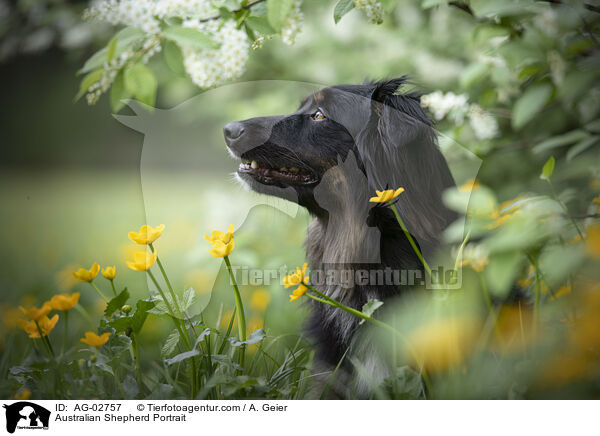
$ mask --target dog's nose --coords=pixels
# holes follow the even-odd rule
[[[240,122],[231,122],[224,126],[224,135],[226,140],[229,141],[234,140],[240,137],[244,132],[244,125]]]

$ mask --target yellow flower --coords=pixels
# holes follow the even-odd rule
[[[112,267],[107,266],[107,267],[102,269],[101,271],[103,276],[107,279],[109,280],[113,280],[115,278],[116,274],[116,266],[112,266]]]
[[[376,196],[370,198],[369,202],[380,203],[384,203],[389,201],[395,198],[405,191],[405,190],[402,186],[394,191],[393,189],[382,191],[376,190]]]
[[[79,268],[77,272],[72,273],[74,277],[83,282],[90,282],[94,280],[98,273],[100,269],[99,265],[95,261],[89,270],[83,268]]]
[[[461,262],[461,266],[471,266],[472,269],[477,272],[481,272],[485,269],[484,268],[488,263],[488,258],[486,257],[487,258],[473,259],[466,259]]]
[[[487,226],[488,229],[494,229],[501,226],[515,216],[521,213],[520,208],[526,198],[523,196],[519,196],[513,199],[503,202],[499,207],[490,214],[490,218],[494,219],[495,221]]]
[[[107,332],[102,334],[100,336],[90,331],[91,332],[85,332],[85,337],[80,339],[80,342],[97,348],[103,346],[109,339],[111,333]]]
[[[464,249],[463,255],[463,259],[460,266],[470,266],[474,271],[478,272],[482,272],[484,268],[488,263],[488,256],[487,252],[481,245],[473,244],[468,244]]]
[[[600,206],[600,195],[599,195],[595,197],[592,201],[592,203]]]
[[[298,288],[294,290],[290,297],[290,302],[294,301],[298,299],[305,294],[308,288],[304,285],[308,285],[309,278],[310,277],[306,275],[307,263],[304,263],[302,267],[303,268],[297,267],[296,272],[295,272],[286,276],[282,279],[282,283],[286,289],[292,286],[298,285]]]
[[[149,253],[145,251],[139,251],[134,254],[134,260],[126,262],[129,268],[136,271],[146,271],[150,269],[156,261],[157,257],[156,251],[153,253]]]
[[[463,362],[474,347],[479,333],[479,323],[474,319],[465,317],[437,320],[417,328],[408,338],[414,352],[423,363],[427,370],[433,373],[443,371]]]
[[[600,259],[600,225],[590,225],[587,230],[587,234],[585,239],[586,245],[586,249],[589,256],[593,258]]]
[[[458,187],[458,191],[461,192],[470,192],[475,190],[479,188],[480,185],[478,181],[474,179],[469,179],[464,183],[460,186]]]
[[[570,294],[572,290],[572,286],[570,285],[566,285],[568,286],[563,286],[561,287],[556,291],[554,293],[550,298],[550,301],[554,300],[566,295]]]
[[[26,388],[22,388],[14,395],[14,399],[20,401],[26,401],[30,399],[32,394],[30,390]]]
[[[255,291],[252,295],[250,301],[250,306],[254,309],[261,311],[265,311],[270,301],[270,296],[269,292],[262,288]]]
[[[302,284],[290,294],[290,300],[288,301],[292,302],[298,299],[303,296],[306,292],[308,288]]]
[[[66,294],[59,294],[52,297],[50,301],[50,305],[53,309],[62,311],[66,311],[70,310],[78,303],[80,296],[80,292],[76,292],[70,295]]]
[[[234,243],[233,234],[234,228],[232,224],[230,224],[226,233],[216,230],[213,231],[211,237],[207,234],[204,235],[205,240],[212,245],[212,249],[208,250],[211,255],[216,258],[228,256],[232,252],[234,248]]]
[[[145,225],[141,226],[140,231],[136,232],[133,231],[128,233],[129,239],[138,244],[144,245],[153,243],[157,239],[160,237],[166,225],[162,224],[153,229],[151,226]]]
[[[42,336],[46,336],[53,330],[57,323],[59,319],[59,315],[57,314],[50,319],[46,316],[38,320],[36,326],[36,320],[28,321],[21,319],[17,321],[17,326],[28,334],[30,338],[40,338],[40,331],[41,329]]]
[[[33,306],[26,308],[22,306],[19,306],[19,310],[28,318],[33,321],[37,321],[44,317],[48,315],[48,314],[52,309],[50,302],[45,302],[39,310],[37,307]]]

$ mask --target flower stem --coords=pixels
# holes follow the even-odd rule
[[[181,318],[182,314],[179,306],[177,298],[172,286],[160,259],[157,254],[157,260],[156,262],[165,280],[168,289],[174,302],[175,308],[177,310],[176,315]],[[153,254],[155,250],[151,242],[149,245]]]
[[[68,331],[68,311],[63,311],[64,315],[64,326],[63,339],[61,349],[61,355],[63,355],[64,354],[67,341]]]
[[[179,333],[180,337],[185,343],[190,352],[193,348],[188,335],[185,332],[185,325],[182,326],[182,320],[175,316],[172,308],[164,292],[158,283],[156,279],[150,270],[146,271],[156,287],[163,300],[164,301],[170,316],[174,323]],[[192,358],[192,378],[191,397],[195,398],[197,390],[196,376],[197,378],[196,369],[196,362],[195,358]]]
[[[39,324],[37,321],[34,321],[41,339],[44,344],[47,351],[52,358],[56,358],[52,347],[46,335],[43,335],[43,333]]]
[[[320,297],[316,297],[307,292],[305,295],[312,299],[341,309],[349,313],[388,331],[396,336],[405,344],[415,361],[419,366],[428,392],[431,392],[431,388],[428,375],[423,362],[414,349],[409,340],[404,337],[398,330],[388,324],[381,321],[353,308],[347,306],[327,296],[316,289],[313,286],[306,284],[307,288],[319,296]]]
[[[114,283],[114,281],[112,278],[110,281],[113,292],[115,297],[118,296]]]
[[[429,266],[422,255],[414,240],[410,234],[404,222],[398,212],[395,206],[392,202],[389,202],[390,207],[394,213],[396,218],[411,246],[426,270],[430,277],[432,277],[432,272]]]
[[[238,329],[240,337],[240,341],[246,341],[246,324],[245,315],[244,311],[243,304],[237,283],[234,276],[230,262],[228,256],[223,256],[230,276],[234,291],[234,295],[237,311],[239,315],[238,325]],[[243,366],[245,359],[245,345],[242,345],[240,355],[240,365]]]
[[[89,282],[88,282],[94,289],[105,302],[108,303],[109,300],[107,298],[95,284],[91,281]]]
[[[131,337],[132,341],[131,348],[132,346],[132,351],[134,363],[134,370],[137,382],[141,393],[143,384],[142,374],[139,355],[139,345],[135,333],[132,333]]]

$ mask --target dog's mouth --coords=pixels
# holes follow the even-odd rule
[[[260,183],[267,185],[290,186],[304,186],[314,184],[318,182],[318,177],[311,171],[304,168],[280,166],[275,166],[262,162],[254,160],[242,159],[238,171],[239,174],[247,174]]]

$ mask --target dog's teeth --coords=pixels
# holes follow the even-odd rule
[[[292,167],[288,170],[290,171],[294,173],[295,173],[299,172],[299,169],[295,167]]]
[[[254,159],[251,163],[251,167],[252,169],[256,169],[258,168],[258,164]]]
[[[278,170],[281,172],[286,172],[288,171],[286,167],[282,167]]]

